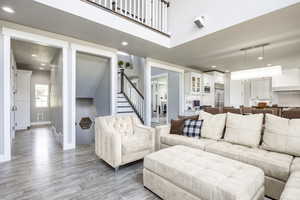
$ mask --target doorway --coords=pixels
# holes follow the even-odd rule
[[[30,135],[33,130],[39,132],[39,127],[48,129],[52,134],[57,143],[62,144],[63,140],[63,131],[62,86],[63,79],[62,70],[62,49],[19,39],[11,39],[11,80],[11,105],[12,109],[10,114],[11,118],[11,129],[12,149],[18,141],[14,141],[26,138],[26,134]],[[22,133],[23,137],[16,137]]]
[[[177,119],[179,114],[182,113],[182,94],[183,80],[183,72],[179,71],[172,70],[172,68],[169,70],[166,66],[160,67],[152,67],[156,65],[155,63],[151,66],[151,124],[153,126],[162,125],[170,123],[171,119]]]
[[[95,117],[110,115],[111,113],[111,80],[110,59],[103,57],[78,51],[76,54],[76,145],[89,144],[89,145],[94,143],[94,128]]]
[[[168,74],[166,73],[160,73],[162,74],[152,75],[151,82],[152,98],[151,96],[152,101],[152,105],[151,103],[152,109],[152,119],[151,117],[152,124],[160,124],[158,125],[166,124],[168,120],[167,121],[168,113]]]

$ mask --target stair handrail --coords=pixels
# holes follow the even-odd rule
[[[144,96],[142,94],[129,78],[126,74],[125,75],[124,69],[120,69],[121,79],[120,82],[121,82],[121,86],[120,91],[124,96],[127,100],[128,102],[131,106],[135,113],[141,121],[143,123],[144,123],[144,119],[143,115],[144,111],[144,104],[143,106],[144,100]],[[139,111],[141,109],[136,108],[135,104],[134,103],[128,96],[124,89],[124,79],[126,79],[126,80],[138,95],[141,99],[142,101],[142,109],[143,110]]]
[[[124,69],[120,69],[121,77],[121,92],[124,92],[124,79],[123,81],[122,77],[127,79],[127,80],[130,84],[136,91],[143,100],[144,98],[143,94],[139,91],[139,90],[133,83],[126,74],[125,75]]]

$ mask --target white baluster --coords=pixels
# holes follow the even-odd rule
[[[126,1],[123,3],[125,3],[124,8],[125,12],[125,16],[127,16],[128,6],[128,0],[124,0]]]
[[[136,11],[137,7],[136,3],[137,5],[136,0],[134,0],[134,12],[133,10],[134,19],[136,19],[137,12]]]
[[[138,9],[137,10],[138,21],[140,21],[141,15],[141,0],[138,0],[137,5]]]
[[[120,0],[120,13],[123,14],[123,0]]]
[[[112,9],[112,6],[113,0],[108,0],[109,2],[109,9],[113,10]]]
[[[141,16],[141,20],[144,24],[145,23],[144,18],[145,20],[145,0],[141,0],[142,2],[142,7],[141,5],[142,9]]]
[[[166,3],[165,8],[165,15],[164,19],[165,23],[165,28],[164,32],[167,33],[168,33],[168,9],[169,9]]]
[[[153,17],[152,15],[153,19],[153,25],[152,25],[154,29],[156,26],[156,8],[157,0],[153,0]]]
[[[160,30],[161,32],[162,28],[162,8],[163,2],[160,1],[162,0],[158,0],[159,2],[159,7],[158,5],[159,13],[159,23],[158,30]]]

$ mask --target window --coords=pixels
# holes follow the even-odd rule
[[[36,84],[35,87],[35,106],[38,108],[44,108],[48,107],[49,102],[48,102],[49,100],[49,96],[48,98],[49,92],[49,88],[47,84]]]

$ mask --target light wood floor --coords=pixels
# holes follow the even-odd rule
[[[17,132],[12,149],[12,161],[0,164],[0,200],[45,200],[43,199],[52,200],[159,200],[159,198],[143,187],[142,180],[142,161],[120,168],[119,172],[115,174],[113,169],[96,157],[93,146],[85,145],[81,145],[75,150],[63,152],[60,146],[57,145],[48,127],[36,128],[27,131]]]
[[[48,127],[36,128],[26,131],[18,132],[15,139],[12,151],[13,151],[12,161],[0,164],[0,200],[9,200],[13,199],[20,200],[41,200],[45,199],[50,200],[69,200],[67,199],[77,200],[156,200],[160,199],[152,193],[144,188],[142,182],[142,161],[120,168],[119,172],[115,174],[113,169],[102,161],[98,159],[94,153],[94,147],[87,145],[81,145],[75,150],[64,152],[61,149],[55,142]]]

